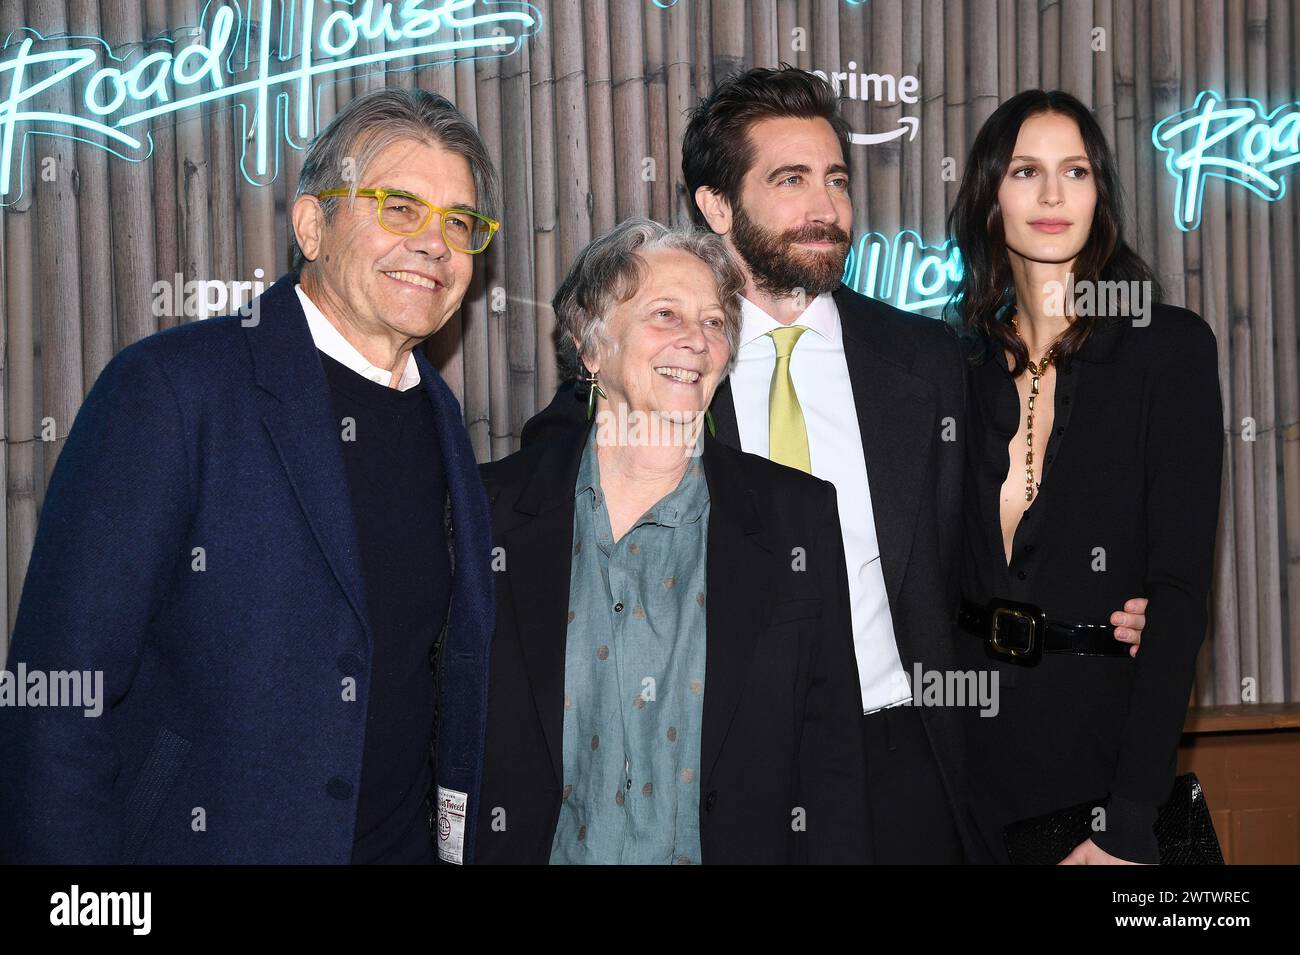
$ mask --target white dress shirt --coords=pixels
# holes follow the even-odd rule
[[[812,474],[835,485],[845,550],[854,640],[864,712],[870,712],[910,700],[910,686],[899,655],[882,569],[860,430],[843,344],[840,316],[830,292],[814,298],[793,324],[809,328],[797,341],[790,360],[790,372],[806,425]],[[782,325],[752,302],[742,297],[742,323],[738,359],[730,380],[742,450],[767,457],[769,453],[769,389],[775,362],[775,343],[766,333]]]
[[[309,298],[299,283],[295,288],[303,308],[315,346],[326,355],[373,382],[388,386],[392,378],[391,370],[380,368],[371,364],[338,330]],[[407,365],[399,381],[398,390],[405,391],[420,385],[420,375],[413,352],[408,354]]]

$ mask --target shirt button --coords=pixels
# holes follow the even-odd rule
[[[350,783],[346,780],[339,777],[333,777],[328,782],[326,786],[326,791],[329,796],[338,800],[344,800],[349,799],[352,795],[353,789]]]
[[[631,789],[633,784],[630,778],[626,780],[626,788],[629,792]]]
[[[1019,571],[1017,574],[1017,578],[1023,582],[1027,578],[1027,574],[1023,571]]]
[[[1059,427],[1055,430],[1057,435],[1062,435],[1064,431],[1064,427]]]
[[[624,610],[624,605],[622,602],[618,602],[614,605],[613,609],[615,613],[620,613]]]
[[[1027,544],[1024,548],[1024,552],[1027,554],[1032,554],[1035,549],[1035,545]]]

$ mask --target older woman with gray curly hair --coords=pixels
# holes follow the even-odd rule
[[[486,863],[763,863],[867,861],[866,798],[846,573],[834,486],[804,473],[728,447],[707,434],[706,411],[738,348],[740,273],[719,237],[631,218],[592,242],[578,257],[554,299],[564,370],[589,382],[589,427],[528,448],[481,469],[493,510],[497,607],[477,859]]]

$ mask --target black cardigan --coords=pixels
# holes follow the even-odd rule
[[[1058,369],[1053,430],[1044,455],[1041,491],[1017,527],[1010,566],[1005,557],[997,497],[1008,471],[1008,447],[1022,411],[1001,349],[971,371],[962,584],[966,596],[982,603],[991,595],[1035,603],[1056,620],[1102,623],[1131,596],[1150,599],[1141,649],[1136,658],[1046,654],[1036,668],[991,662],[974,637],[959,630],[956,637],[982,666],[997,666],[1003,691],[1000,715],[972,721],[971,773],[982,796],[985,835],[1000,856],[1002,825],[1109,794],[1105,829],[1092,837],[1097,846],[1118,857],[1140,862],[1158,862],[1152,826],[1157,808],[1169,795],[1199,647],[1206,632],[1225,438],[1214,335],[1202,318],[1180,307],[1156,306],[1144,327],[1124,318],[1099,325],[1071,366]]]

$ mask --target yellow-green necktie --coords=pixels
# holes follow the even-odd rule
[[[775,341],[776,359],[769,390],[769,459],[810,473],[810,458],[806,426],[790,372],[790,357],[799,337],[806,331],[806,326],[786,326],[766,333]]]

